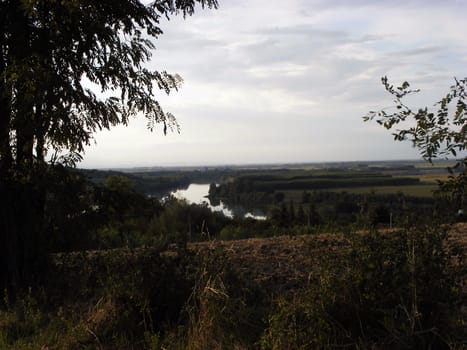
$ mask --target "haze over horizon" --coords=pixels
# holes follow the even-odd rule
[[[155,42],[156,50],[148,67],[180,74],[185,82],[181,89],[167,97],[161,91],[159,99],[164,110],[175,115],[181,127],[180,134],[173,132],[164,137],[161,125],[152,133],[147,130],[145,117],[133,119],[127,127],[116,127],[96,134],[96,143],[87,148],[83,160],[78,166],[82,168],[114,168],[180,165],[252,164],[420,159],[419,155],[409,142],[403,143],[394,142],[392,134],[375,123],[364,123],[362,117],[369,111],[393,105],[392,99],[384,90],[379,78],[386,75],[395,86],[406,80],[422,91],[409,101],[415,107],[431,106],[447,93],[455,79],[466,77],[467,58],[466,21],[467,1],[372,1],[312,0],[270,1],[220,0],[220,9],[211,11],[199,8],[192,18],[175,17],[163,23],[164,34]]]
[[[184,163],[163,163],[155,165],[131,166],[113,166],[107,167],[103,166],[89,167],[85,167],[78,165],[78,169],[97,170],[134,171],[147,170],[168,169],[170,170],[188,168],[186,169],[197,168],[225,168],[234,167],[257,168],[255,167],[273,168],[287,166],[291,168],[306,166],[314,166],[321,167],[327,165],[331,167],[335,165],[350,164],[365,164],[370,165],[395,164],[414,164],[419,163],[428,165],[430,164],[420,157],[416,159],[381,159],[367,160],[363,159],[349,160],[332,160],[301,162],[247,162],[243,163],[239,162],[235,163],[214,163],[192,163],[188,162]],[[451,165],[452,159],[441,159],[437,160],[433,160],[432,166],[437,167],[441,164],[449,163]]]

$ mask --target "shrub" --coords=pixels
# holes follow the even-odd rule
[[[349,236],[350,250],[344,254],[330,250],[322,254],[320,270],[316,274],[310,287],[286,299],[281,298],[276,301],[275,312],[269,317],[269,325],[262,337],[262,349],[312,349],[341,347],[364,348],[418,349],[435,348],[439,349],[448,348],[467,335],[465,328],[460,327],[464,321],[460,312],[462,280],[465,275],[465,268],[462,262],[463,253],[447,241],[447,227],[433,226],[407,227],[395,233],[353,234]]]
[[[258,340],[264,325],[262,320],[265,314],[265,297],[254,285],[249,285],[237,277],[229,267],[229,261],[223,255],[221,251],[212,251],[205,254],[200,254],[200,260],[198,274],[192,294],[187,305],[187,313],[189,317],[189,327],[187,349],[197,350],[212,349],[248,349]]]

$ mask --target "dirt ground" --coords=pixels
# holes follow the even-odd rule
[[[332,250],[339,254],[349,247],[349,243],[344,234],[320,234],[318,235],[304,235],[298,236],[288,235],[266,238],[255,238],[231,241],[213,241],[188,244],[188,249],[197,252],[216,251],[226,258],[232,269],[243,280],[253,282],[262,288],[273,293],[288,290],[292,290],[309,285],[312,281],[313,271],[320,266],[322,256],[321,252]],[[152,248],[143,248],[129,249],[120,249],[59,254],[54,255],[55,266],[66,266],[65,270],[81,270],[82,259],[98,260],[104,256],[125,257],[129,261],[136,260],[142,251],[151,254]],[[461,223],[453,226],[450,232],[450,241],[463,244],[467,255],[467,223]],[[176,250],[170,250],[161,253],[168,258],[177,256]],[[160,254],[155,249],[154,254]]]
[[[189,248],[198,251],[220,249],[230,261],[234,270],[242,277],[257,282],[261,287],[276,291],[288,290],[309,285],[313,272],[319,264],[321,251],[328,248],[338,252],[348,247],[348,242],[343,234],[321,234],[314,235],[291,236],[287,235],[267,238],[255,238],[232,241],[217,241],[189,244]],[[460,243],[467,254],[467,223],[460,223],[453,226],[450,235],[450,241]]]
[[[288,235],[266,238],[255,238],[232,241],[215,241],[207,243],[190,243],[189,248],[198,251],[219,249],[229,260],[233,269],[242,279],[254,281],[263,288],[276,291],[294,289],[308,284],[313,270],[319,261],[315,246],[330,246],[334,249],[345,246],[346,242],[342,235],[322,235],[286,236]]]

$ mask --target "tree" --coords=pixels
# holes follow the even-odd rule
[[[79,0],[61,1],[39,0],[2,0],[0,4],[0,246],[1,266],[5,267],[0,273],[0,284],[13,286],[21,281],[34,249],[33,242],[40,234],[47,191],[47,182],[44,178],[48,164],[45,153],[52,150],[51,163],[56,166],[72,166],[80,159],[85,145],[91,143],[94,131],[122,124],[127,125],[131,117],[141,114],[148,119],[148,128],[152,130],[160,122],[165,132],[169,129],[178,129],[178,125],[173,115],[163,111],[155,96],[160,89],[166,93],[178,88],[182,80],[179,75],[148,70],[144,64],[150,59],[154,45],[152,41],[162,34],[160,19],[174,14],[193,15],[196,3],[210,8],[217,7],[217,0],[157,0],[150,4],[135,0],[122,0],[117,2],[110,0]]]
[[[419,150],[423,158],[431,162],[435,158],[449,155],[456,156],[467,149],[467,127],[466,123],[467,117],[467,108],[466,104],[467,96],[467,78],[459,80],[455,79],[455,83],[445,97],[435,104],[438,110],[432,111],[425,107],[414,110],[404,103],[403,99],[409,95],[420,92],[417,90],[412,90],[409,83],[405,82],[400,86],[395,88],[388,81],[387,77],[383,77],[382,82],[385,88],[394,98],[396,112],[388,113],[385,108],[378,111],[371,111],[364,117],[365,121],[374,119],[387,129],[391,129],[396,125],[407,120],[413,119],[415,125],[405,129],[399,129],[393,134],[396,141],[410,140]],[[465,164],[466,156],[460,162]],[[454,104],[454,112],[449,110]]]
[[[406,104],[404,98],[420,91],[411,89],[409,82],[404,82],[400,87],[395,87],[389,83],[387,77],[383,77],[382,82],[386,90],[394,97],[395,111],[389,113],[387,108],[376,111],[371,111],[364,117],[365,121],[376,119],[377,123],[390,130],[404,122],[410,123],[407,128],[397,129],[393,134],[396,141],[410,140],[419,151],[422,157],[431,163],[435,158],[452,156],[457,157],[455,166],[449,169],[450,175],[448,181],[440,182],[440,190],[449,193],[462,209],[466,193],[465,189],[467,184],[467,157],[465,153],[467,146],[467,78],[459,80],[455,79],[455,83],[444,97],[434,105],[435,111],[425,107],[414,110]]]

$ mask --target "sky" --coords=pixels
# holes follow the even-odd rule
[[[175,115],[180,125],[180,133],[170,131],[165,137],[161,125],[150,133],[144,116],[133,119],[128,126],[117,127],[96,133],[94,142],[85,150],[84,159],[78,166],[85,168],[105,168],[198,165],[252,164],[417,159],[419,155],[409,142],[395,142],[391,133],[373,122],[363,122],[362,118],[368,111],[393,106],[392,100],[381,84],[381,77],[386,75],[395,86],[405,81],[422,91],[407,102],[414,107],[432,106],[447,93],[455,78],[467,77],[467,0],[403,0],[399,1],[353,0],[219,0],[220,5],[218,10],[198,9],[192,17],[175,17],[161,23],[164,34],[154,42],[156,49],[148,66],[157,70],[180,74],[185,81],[180,90],[167,96],[161,90],[159,100],[164,110]]]

